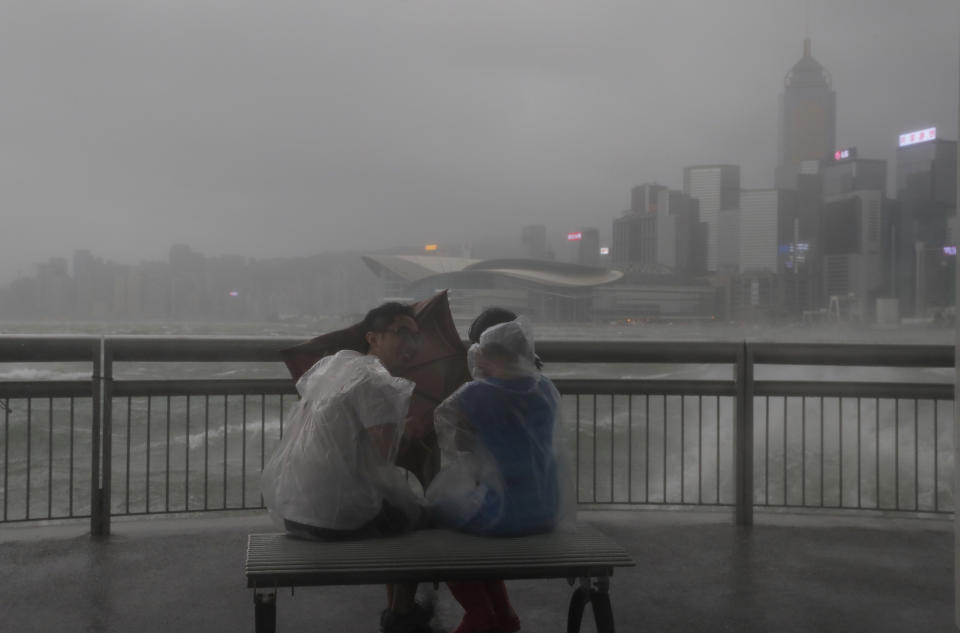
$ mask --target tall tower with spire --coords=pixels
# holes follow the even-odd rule
[[[794,189],[803,161],[824,159],[834,151],[836,139],[836,96],[829,73],[811,56],[811,41],[808,36],[804,41],[803,56],[786,75],[780,107],[779,155],[775,180],[778,188]]]

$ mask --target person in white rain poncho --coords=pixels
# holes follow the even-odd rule
[[[271,515],[291,536],[337,540],[393,535],[417,527],[425,515],[423,497],[412,490],[403,473],[394,463],[415,383],[391,374],[412,364],[419,344],[419,331],[411,306],[390,302],[370,311],[364,322],[369,350],[366,355],[346,350],[321,359],[296,382],[300,398],[281,443],[265,467],[262,477],[263,498]],[[382,631],[424,631],[431,614],[413,601],[416,585],[388,585],[388,608],[381,616]]]
[[[530,325],[522,318],[489,326],[469,350],[468,359],[473,379],[435,409],[435,424],[443,460],[442,468],[425,493],[432,516],[440,525],[480,535],[513,536],[551,531],[570,518],[573,505],[568,479],[569,463],[560,438],[560,396],[551,381],[540,373]],[[519,629],[519,620],[511,608],[503,581],[447,583],[466,613],[455,633],[513,632]],[[511,316],[508,312],[494,321]]]

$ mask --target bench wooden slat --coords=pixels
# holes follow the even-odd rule
[[[562,531],[536,536],[502,538],[480,537],[444,530],[424,530],[390,538],[342,542],[311,541],[292,538],[281,533],[249,535],[245,570],[249,587],[271,587],[346,584],[377,584],[386,582],[499,578],[503,579],[593,576],[611,576],[614,567],[634,566],[624,549],[590,526],[578,525],[575,531]]]

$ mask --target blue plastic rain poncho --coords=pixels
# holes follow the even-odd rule
[[[536,367],[532,331],[523,318],[487,329],[469,352],[470,370],[474,380],[464,385],[440,405],[435,412],[435,425],[442,454],[442,469],[425,493],[433,517],[442,525],[473,533],[492,535],[517,535],[550,531],[572,515],[572,487],[568,486],[569,460],[561,440],[560,396],[553,384]]]
[[[285,520],[329,530],[355,530],[372,520],[381,510],[385,500],[413,520],[420,514],[423,498],[413,492],[403,473],[394,462],[414,386],[414,382],[392,376],[376,357],[351,351],[343,351],[319,361],[297,381],[297,389],[301,398],[292,411],[289,425],[278,448],[265,466],[261,482],[265,504],[279,526]],[[376,436],[390,438],[387,454],[377,447],[372,428],[377,431]]]

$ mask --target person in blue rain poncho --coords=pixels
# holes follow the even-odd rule
[[[540,373],[531,329],[524,317],[488,327],[469,350],[468,359],[473,380],[460,388],[435,410],[435,425],[442,454],[442,469],[425,493],[433,519],[441,526],[485,536],[515,536],[553,531],[574,507],[566,488],[566,456],[558,439],[560,431],[560,396],[551,381]],[[512,632],[519,629],[519,620],[511,607],[502,581],[448,583],[452,593],[466,610],[456,633]]]

